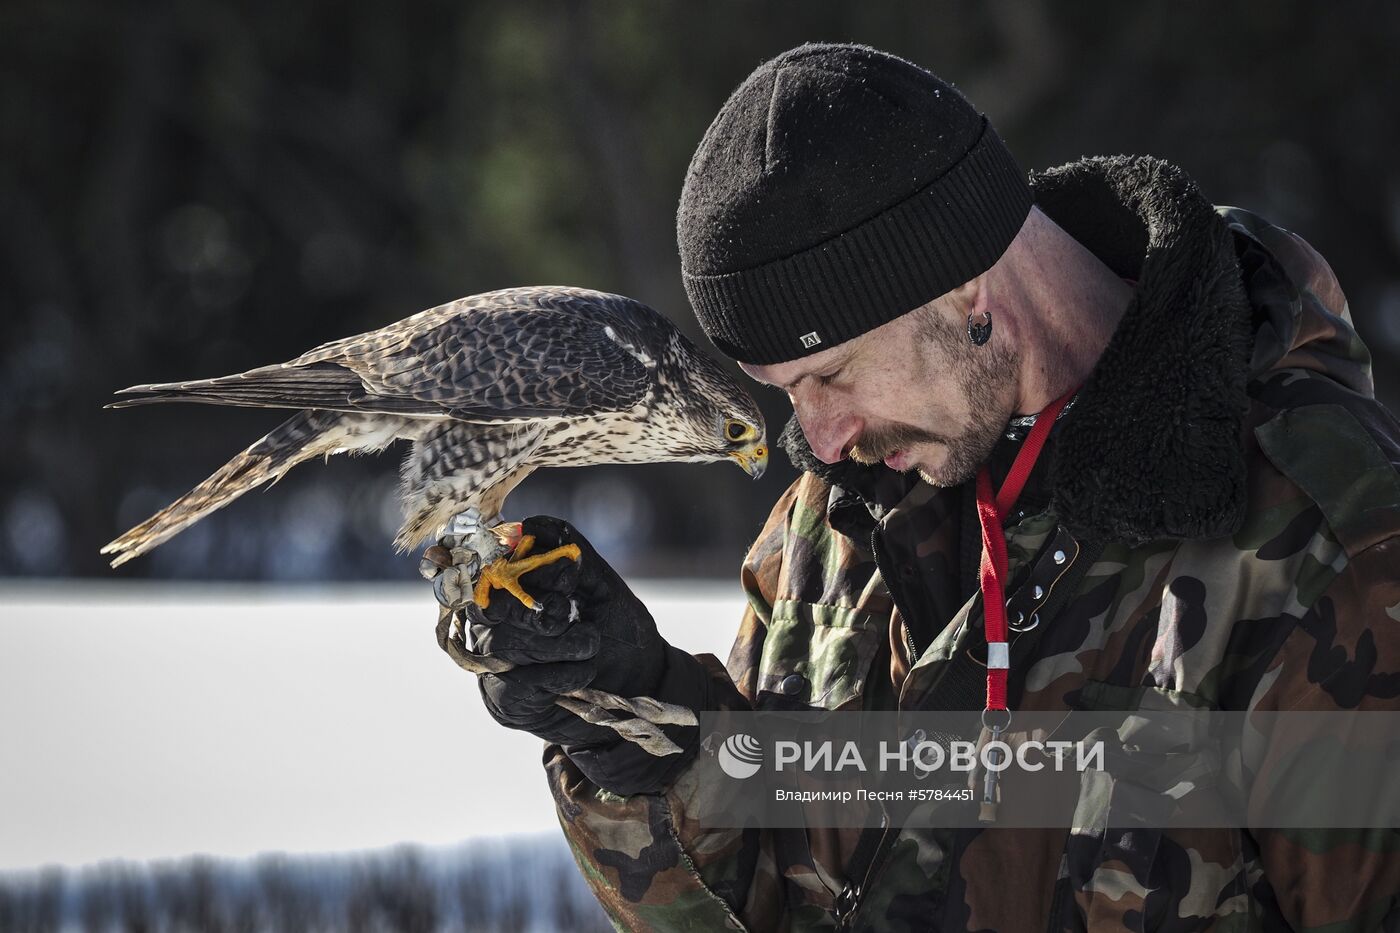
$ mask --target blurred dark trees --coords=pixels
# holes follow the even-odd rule
[[[960,85],[993,119],[1025,167],[1044,167],[1088,154],[1146,152],[1181,163],[1216,202],[1243,204],[1304,235],[1333,263],[1374,354],[1381,393],[1394,408],[1400,398],[1400,165],[1395,162],[1399,9],[1392,4],[850,3],[241,3],[212,0],[147,4],[71,0],[6,4],[0,11],[0,432],[0,575],[106,575],[97,547],[185,490],[280,420],[276,414],[194,407],[101,412],[110,392],[127,384],[238,372],[465,294],[518,284],[569,283],[629,294],[657,307],[698,338],[680,286],[673,231],[675,205],[690,153],[727,93],[760,61],[805,40],[861,40],[909,57]],[[129,575],[241,578],[409,578],[411,565],[387,545],[397,517],[393,456],[298,470],[269,495],[252,495],[122,571]],[[791,471],[755,483],[717,464],[537,473],[510,501],[512,514],[549,511],[572,518],[629,572],[730,574]],[[766,394],[771,433],[787,418],[785,402]]]
[[[59,930],[63,914],[64,876],[61,870],[50,868],[43,871],[23,885],[8,884],[0,877],[0,929],[14,933],[55,933]]]
[[[0,929],[8,933],[49,933],[77,929],[90,933],[324,933],[353,930],[377,933],[433,933],[456,930],[501,933],[547,930],[592,933],[612,928],[577,869],[561,836],[471,842],[455,849],[427,850],[405,846],[386,852],[336,856],[264,856],[252,862],[199,858],[157,863],[105,863],[79,870],[46,869],[38,873],[0,874]]]
[[[438,929],[438,910],[436,893],[423,865],[421,856],[414,850],[405,848],[397,853],[386,863],[381,862],[358,872],[346,909],[346,929],[352,933],[374,933],[381,930],[393,930],[405,933],[431,933]]]

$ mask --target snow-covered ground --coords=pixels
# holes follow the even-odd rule
[[[323,588],[62,583],[0,586],[0,869],[86,864],[110,858],[151,859],[198,853],[235,857],[270,851],[321,852],[367,849],[404,842],[438,845],[478,836],[558,830],[535,737],[497,727],[482,707],[473,676],[454,667],[433,641],[437,609],[427,585]],[[744,604],[737,585],[645,581],[635,585],[668,640],[686,650],[726,656]]]

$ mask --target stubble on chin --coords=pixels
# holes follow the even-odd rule
[[[970,426],[968,431],[955,441],[944,445],[946,455],[942,464],[934,468],[917,467],[917,472],[924,481],[936,487],[950,487],[959,485],[973,478],[982,464],[990,455],[1001,434],[1001,426],[978,423]]]

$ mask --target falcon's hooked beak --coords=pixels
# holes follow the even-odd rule
[[[760,439],[753,443],[737,450],[732,451],[727,455],[732,458],[748,473],[755,479],[760,478],[765,471],[768,461],[768,449],[765,443]]]

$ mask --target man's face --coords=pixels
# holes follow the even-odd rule
[[[849,457],[864,464],[882,462],[901,473],[916,468],[927,482],[941,486],[956,485],[972,477],[991,451],[1014,411],[1017,356],[998,340],[977,348],[966,339],[965,313],[946,296],[839,346],[795,361],[764,366],[742,365],[752,378],[787,391],[812,452],[826,464]]]

